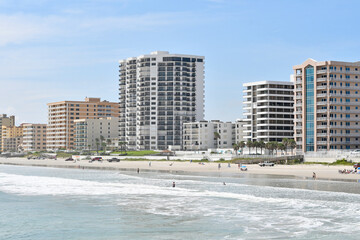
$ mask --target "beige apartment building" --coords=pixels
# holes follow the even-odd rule
[[[25,152],[36,151],[45,151],[46,149],[46,129],[47,125],[45,124],[40,124],[24,123],[26,124],[22,124],[23,128],[23,139],[22,146]]]
[[[235,132],[235,124],[231,122],[222,122],[218,120],[213,120],[211,121],[201,121],[185,123],[183,125],[183,150],[189,150],[194,151],[211,149],[223,148],[232,148],[234,143],[236,139]]]
[[[14,126],[15,124],[15,116],[9,116],[9,117],[5,114],[1,114],[0,117],[0,152],[2,148],[2,126]]]
[[[15,126],[2,126],[2,146],[1,151],[4,152],[8,152],[21,151],[22,149],[22,145],[21,147],[23,135],[23,127],[21,124],[19,127]]]
[[[107,117],[119,117],[119,103],[115,102],[103,101],[99,98],[85,98],[85,101],[64,101],[48,103],[48,114],[47,137],[46,145],[48,150],[67,149],[74,149],[75,145],[74,143],[75,137],[74,120],[79,119],[95,119]]]
[[[295,82],[295,137],[298,152],[306,152],[337,149],[356,149],[360,147],[360,126],[359,122],[360,108],[360,62],[352,62],[326,61],[318,62],[312,59],[308,59],[303,64],[293,66]]]
[[[119,131],[119,127],[118,123],[120,118],[108,117],[109,118],[91,119],[84,119],[74,120],[75,126],[75,149],[80,150],[85,150],[90,149],[94,150],[97,149],[96,143],[96,139],[101,139],[101,135],[104,138],[106,143],[110,140],[114,139],[118,139]],[[101,148],[101,143],[99,147]]]

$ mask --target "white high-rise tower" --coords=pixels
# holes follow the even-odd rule
[[[157,51],[150,54],[121,60],[119,66],[120,70],[119,87],[120,113],[119,128],[120,140],[126,142],[127,148],[140,150],[147,149],[167,149],[170,145],[178,148],[182,148],[182,127],[184,122],[190,122],[203,120],[204,116],[204,57],[191,55],[169,54],[169,52]]]

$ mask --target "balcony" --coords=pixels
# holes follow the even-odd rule
[[[325,82],[327,79],[328,78],[317,78],[317,82]]]
[[[319,87],[318,85],[316,89],[319,90],[323,90],[327,89],[327,86],[325,85],[320,85]]]
[[[317,141],[317,145],[327,145],[327,141]]]
[[[316,74],[317,73],[318,74],[322,74],[327,73],[327,70],[325,69],[321,69],[323,70],[317,70]]]
[[[323,101],[319,102],[317,102],[317,106],[323,106],[327,105],[327,102]]]
[[[317,133],[317,136],[320,137],[326,137],[327,135],[327,133]]]

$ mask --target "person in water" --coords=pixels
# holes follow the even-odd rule
[[[138,167],[137,172],[139,175],[139,171],[140,171]]]
[[[173,182],[172,186],[174,189],[175,185],[175,182]]]
[[[223,185],[226,185],[225,181],[224,183],[223,181]]]

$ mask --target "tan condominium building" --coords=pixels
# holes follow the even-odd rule
[[[65,101],[48,103],[48,114],[47,137],[46,145],[48,150],[67,149],[74,149],[75,147],[74,141],[75,137],[74,120],[79,119],[95,119],[107,117],[119,117],[119,103],[115,102],[103,101],[99,98],[85,98],[85,101]]]
[[[1,114],[0,117],[0,152],[2,148],[2,126],[14,126],[15,124],[15,116],[9,116],[9,117],[5,114]]]
[[[111,145],[112,139],[118,139],[119,131],[119,125],[118,127],[119,118],[111,117],[106,118],[94,119],[83,119],[75,120],[75,148],[79,150],[83,150],[92,149],[94,150],[102,146],[100,142],[103,136],[104,141],[107,145]],[[98,143],[101,146],[97,146],[97,141]]]
[[[326,61],[318,62],[312,59],[308,59],[303,63],[293,67],[295,80],[295,136],[298,152],[304,152],[337,149],[356,149],[360,147],[360,117],[360,62],[352,62]]]
[[[45,124],[40,124],[24,123],[23,125],[22,123],[23,129],[23,140],[22,145],[23,149],[25,152],[36,151],[46,151],[46,129],[47,125]]]
[[[294,116],[294,99],[293,101],[294,93],[294,82],[276,81],[262,81],[260,82],[244,83],[244,115],[246,118],[247,123],[243,124],[244,130],[244,136],[245,141],[262,141],[267,142],[274,141],[281,142],[283,138],[293,138],[294,132],[293,128],[294,124],[293,122]]]
[[[23,127],[22,125],[18,127],[16,126],[2,126],[2,147],[1,151],[4,152],[12,152],[21,151],[23,150],[21,144],[22,144],[23,132]]]
[[[218,120],[214,120],[210,121],[201,121],[185,123],[183,125],[183,149],[186,150],[196,151],[199,150],[205,150],[213,148],[231,148],[235,142],[235,124],[231,122],[222,122]]]

